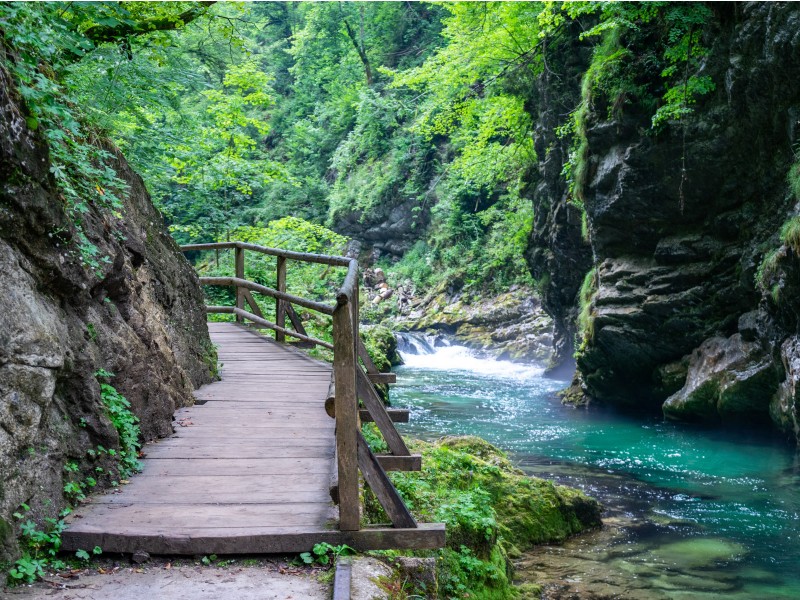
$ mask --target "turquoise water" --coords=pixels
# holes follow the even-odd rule
[[[632,418],[606,410],[563,407],[553,394],[567,383],[546,379],[536,367],[477,358],[467,349],[458,347],[430,348],[418,337],[401,342],[406,365],[397,368],[398,382],[392,393],[393,405],[411,408],[411,421],[403,431],[426,438],[457,434],[476,434],[509,451],[523,470],[583,489],[604,503],[613,534],[599,537],[592,551],[608,569],[607,580],[614,590],[614,577],[627,581],[635,577],[638,586],[634,592],[597,597],[722,597],[753,598],[800,598],[800,462],[796,449],[767,432],[725,428],[710,430],[673,424],[654,417]]]

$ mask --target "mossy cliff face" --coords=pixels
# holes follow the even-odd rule
[[[561,292],[576,290],[590,266],[596,267],[596,282],[587,311],[590,324],[576,358],[585,395],[598,401],[655,410],[674,393],[665,410],[671,417],[692,419],[769,418],[771,404],[773,420],[786,431],[797,432],[797,407],[790,384],[781,384],[782,399],[771,401],[794,358],[794,347],[783,342],[797,333],[798,296],[773,292],[797,288],[794,251],[785,246],[777,255],[784,266],[781,276],[767,285],[773,293],[764,295],[756,282],[763,274],[758,268],[766,251],[780,246],[780,225],[792,214],[795,200],[787,189],[786,178],[800,134],[800,78],[792,75],[800,72],[800,8],[789,3],[748,3],[717,6],[702,34],[709,51],[702,69],[717,84],[714,92],[702,98],[683,122],[672,122],[659,132],[651,130],[651,110],[634,102],[612,111],[605,101],[590,105],[585,125],[587,148],[583,197],[589,253],[562,253],[559,240],[580,235],[581,220],[563,218],[570,211],[562,185],[546,177],[534,201],[538,218],[531,257],[533,269],[555,271],[568,279]],[[545,288],[545,306],[558,315],[570,315],[579,300]],[[576,96],[580,81],[559,79],[559,89],[545,81],[545,87],[562,99]],[[574,329],[557,318],[557,334],[567,338]],[[541,166],[546,173],[556,170],[546,159]]]
[[[173,410],[192,401],[192,388],[210,380],[209,364],[216,360],[207,333],[201,292],[195,275],[166,230],[139,177],[113,148],[118,176],[131,188],[119,216],[90,207],[82,217],[85,234],[107,260],[91,270],[83,265],[77,248],[75,227],[66,213],[50,172],[49,153],[41,135],[26,125],[26,110],[7,73],[0,66],[0,273],[4,274],[0,302],[0,561],[15,553],[12,513],[24,502],[31,506],[33,517],[54,516],[63,506],[64,464],[71,461],[85,466],[87,449],[98,446],[117,448],[117,433],[105,414],[94,372],[101,368],[116,373],[113,383],[131,402],[134,413],[140,418],[143,437],[150,438],[170,434]]]

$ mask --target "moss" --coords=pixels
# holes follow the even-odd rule
[[[412,441],[412,448],[423,455],[421,473],[392,473],[391,477],[409,507],[420,521],[444,522],[447,526],[447,548],[440,552],[440,596],[445,597],[462,596],[467,592],[470,598],[503,599],[516,597],[510,585],[508,551],[518,554],[537,544],[559,542],[571,535],[600,524],[600,505],[579,491],[527,476],[513,465],[506,454],[479,437],[447,437],[436,443]],[[386,519],[375,502],[366,501],[365,514],[373,523]]]
[[[381,325],[375,325],[362,328],[360,332],[368,353],[380,372],[389,372],[392,367],[403,363],[397,350],[397,342],[395,337],[391,330]]]
[[[578,331],[580,339],[579,351],[584,350],[586,346],[594,337],[594,318],[592,308],[592,302],[598,289],[597,267],[590,270],[585,276],[579,292],[579,312],[577,321]]]
[[[784,223],[781,229],[780,238],[781,242],[792,248],[796,254],[800,255],[800,215],[791,218]]]

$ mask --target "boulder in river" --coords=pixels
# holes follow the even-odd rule
[[[770,399],[777,389],[780,375],[771,356],[758,342],[745,340],[740,332],[728,338],[713,337],[705,341],[691,355],[685,386],[667,399],[663,406],[664,414],[669,418],[688,420],[710,420],[722,418],[764,418]]]

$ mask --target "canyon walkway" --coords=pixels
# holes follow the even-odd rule
[[[407,419],[407,411],[387,411],[372,384],[391,381],[394,376],[377,373],[358,335],[358,282],[356,261],[347,258],[304,255],[233,242],[189,248],[235,248],[236,277],[200,279],[202,284],[236,286],[236,307],[207,307],[209,313],[234,313],[237,323],[209,323],[209,332],[221,362],[220,380],[196,390],[197,405],[176,411],[173,436],[144,447],[143,471],[120,489],[93,498],[72,515],[61,542],[64,550],[101,548],[105,552],[168,554],[245,554],[307,551],[318,542],[349,545],[357,549],[434,548],[444,545],[444,524],[417,524],[386,475],[386,470],[419,470],[421,457],[410,454],[392,421]],[[305,260],[349,268],[334,307],[285,293],[286,260]],[[278,256],[278,287],[277,291],[244,279],[244,249]],[[291,305],[295,304],[333,316],[333,344],[308,336]],[[392,522],[384,526],[362,526],[358,486],[362,478],[375,494]],[[361,420],[375,421],[392,453],[375,456],[360,433]],[[285,342],[286,335],[334,350],[334,366],[311,358]],[[276,323],[265,320],[250,292],[276,297]],[[253,326],[277,331],[276,342],[253,330]],[[285,328],[286,315],[295,329]],[[253,312],[243,310],[246,301]]]

